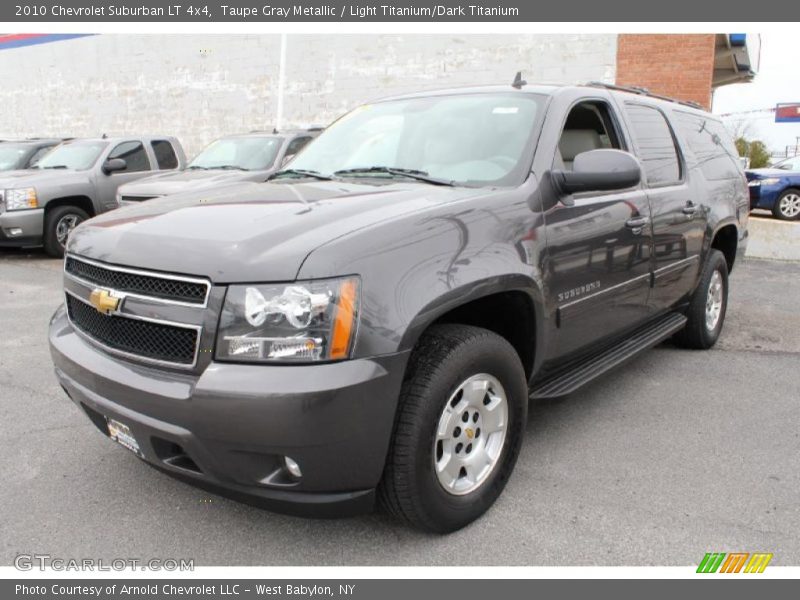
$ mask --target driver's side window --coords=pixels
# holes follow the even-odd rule
[[[579,154],[592,150],[612,148],[617,149],[624,149],[621,143],[608,106],[605,102],[593,100],[579,103],[570,110],[560,137],[554,160],[554,169],[571,171],[575,157]]]
[[[150,170],[150,163],[145,149],[142,143],[138,141],[130,141],[121,143],[109,154],[108,159],[120,158],[126,160],[126,168],[119,172],[137,172]]]

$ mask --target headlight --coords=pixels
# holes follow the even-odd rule
[[[217,360],[256,362],[309,362],[348,359],[353,346],[358,319],[359,299],[359,278],[347,278],[276,285],[235,285],[229,287],[221,317],[216,353]]]
[[[766,178],[760,179],[750,181],[748,185],[751,187],[757,187],[763,185],[774,185],[780,182],[780,178]]]
[[[35,188],[29,187],[30,188],[6,189],[5,193],[6,209],[10,211],[15,210],[38,208],[38,201]]]

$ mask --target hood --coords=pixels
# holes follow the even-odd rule
[[[485,194],[485,190],[409,183],[373,184],[319,181],[304,183],[243,183],[206,193],[180,194],[137,204],[103,214],[82,224],[70,236],[68,252],[115,264],[174,273],[207,277],[216,283],[293,281],[305,258],[320,245],[356,230],[409,213]]]
[[[224,170],[216,169],[212,170],[192,169],[193,170],[174,171],[150,176],[124,185],[119,188],[119,195],[146,196],[154,197],[193,191],[199,191],[213,188],[221,185],[246,181],[264,181],[270,171],[254,171]]]
[[[82,172],[68,169],[29,169],[25,170],[8,171],[0,173],[0,189],[44,185],[51,183],[60,183],[67,179],[86,178]]]

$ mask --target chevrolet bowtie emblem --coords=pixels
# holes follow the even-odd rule
[[[98,288],[93,290],[90,295],[89,300],[93,307],[100,312],[107,315],[117,310],[120,302],[119,298],[113,296],[112,293],[107,290]]]

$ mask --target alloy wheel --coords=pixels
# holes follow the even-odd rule
[[[491,375],[482,373],[473,376],[462,382],[446,403],[439,420],[434,445],[434,468],[440,484],[445,491],[454,495],[464,495],[473,492],[484,484],[500,460],[505,443],[508,423],[508,403],[506,393],[499,381]]]

